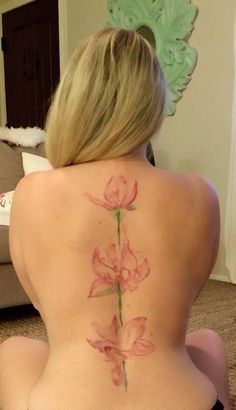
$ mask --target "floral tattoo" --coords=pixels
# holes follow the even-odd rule
[[[92,323],[95,330],[100,339],[93,340],[87,339],[88,343],[94,348],[98,349],[107,359],[113,363],[112,373],[112,380],[115,385],[120,386],[123,382],[126,392],[128,387],[128,382],[126,370],[126,361],[133,356],[144,356],[150,354],[155,350],[155,346],[150,342],[142,338],[146,328],[146,317],[142,316],[130,320],[124,324],[122,313],[122,297],[125,292],[132,292],[136,290],[141,282],[149,275],[150,271],[148,260],[146,259],[139,261],[131,247],[128,239],[125,239],[121,246],[121,235],[120,231],[121,219],[121,212],[123,212],[136,209],[133,203],[137,196],[137,181],[130,190],[125,176],[119,175],[111,177],[108,182],[104,191],[104,199],[99,199],[88,193],[87,195],[91,202],[110,211],[114,212],[117,222],[117,244],[112,243],[107,246],[105,255],[101,254],[100,250],[97,246],[92,255],[92,268],[96,278],[91,284],[88,297],[99,297],[115,293],[117,295],[119,319],[119,321],[116,314],[108,326],[101,325],[96,322]],[[122,332],[122,338],[118,337]]]

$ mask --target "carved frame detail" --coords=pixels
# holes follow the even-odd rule
[[[176,104],[182,97],[184,91],[191,78],[197,62],[197,51],[189,45],[188,40],[194,27],[194,22],[198,14],[198,10],[196,6],[190,3],[190,0],[107,0],[107,4],[109,15],[108,26],[115,27],[122,27],[135,30],[139,30],[142,27],[148,27],[152,32],[155,38],[157,55],[165,75],[168,89],[168,96],[167,115],[173,115],[176,110]]]

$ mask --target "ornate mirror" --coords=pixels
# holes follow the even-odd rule
[[[194,27],[194,22],[197,16],[198,9],[188,0],[108,0],[107,3],[110,17],[107,25],[114,27],[122,27],[136,30],[151,43],[156,50],[157,55],[165,75],[168,89],[168,98],[167,115],[171,115],[175,114],[177,101],[182,97],[183,92],[191,78],[193,72],[197,62],[197,52],[189,45],[188,40]]]
[[[141,35],[147,40],[148,40],[151,45],[152,45],[155,50],[156,48],[156,40],[153,32],[148,26],[144,26],[144,25],[138,28],[137,27],[137,32]]]

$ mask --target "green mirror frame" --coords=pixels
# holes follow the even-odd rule
[[[198,13],[197,7],[188,0],[107,0],[107,4],[109,15],[108,26],[113,27],[121,27],[136,30],[148,40],[155,47],[157,55],[165,75],[168,92],[168,101],[166,115],[173,115],[176,110],[176,104],[181,99],[197,63],[197,51],[189,45],[188,40],[194,27],[194,23]]]

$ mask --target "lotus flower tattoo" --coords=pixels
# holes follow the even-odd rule
[[[144,259],[140,264],[138,261],[136,256],[132,251],[128,240],[126,240],[121,250],[114,243],[108,246],[106,254],[106,257],[101,257],[99,247],[95,248],[92,259],[92,268],[97,277],[92,283],[89,293],[89,297],[101,296],[113,293],[117,290],[118,284],[121,292],[129,291],[131,292],[137,289],[139,282],[145,279],[148,275],[150,271],[147,259]]]
[[[87,339],[87,340],[91,346],[97,349],[102,353],[104,353],[107,359],[112,362],[114,366],[111,372],[112,374],[112,380],[115,385],[119,386],[123,383],[125,375],[123,367],[123,363],[132,356],[147,356],[155,350],[155,346],[150,342],[142,338],[146,327],[145,323],[147,318],[145,317],[137,317],[127,322],[121,331],[117,317],[115,314],[111,322],[108,326],[102,326],[95,322],[93,324],[94,328],[100,339],[95,340]]]
[[[137,183],[136,181],[131,189],[129,189],[128,184],[126,178],[121,175],[116,176],[112,176],[108,182],[104,191],[104,200],[97,198],[87,192],[87,195],[91,201],[95,204],[108,210],[114,210],[123,208],[126,209],[131,210],[135,209],[132,203],[135,199],[137,195]]]
[[[125,292],[134,292],[138,287],[140,282],[144,280],[150,273],[150,269],[147,257],[143,261],[139,261],[130,246],[129,240],[126,238],[121,246],[121,212],[125,212],[136,209],[133,204],[137,194],[137,184],[136,180],[131,190],[125,177],[121,175],[117,175],[110,178],[104,190],[104,199],[97,198],[87,192],[88,198],[96,205],[104,208],[110,211],[115,211],[115,215],[117,222],[117,243],[111,243],[107,247],[105,256],[102,256],[99,247],[95,248],[92,255],[92,269],[96,276],[90,287],[88,298],[104,296],[110,294],[116,294],[118,303],[119,321],[115,314],[109,326],[100,325],[96,322],[93,322],[94,329],[100,338],[95,340],[87,339],[88,343],[105,355],[107,359],[113,363],[112,374],[112,380],[115,385],[120,386],[123,382],[127,392],[128,383],[126,371],[126,362],[129,357],[134,356],[144,356],[150,354],[155,350],[155,346],[150,342],[142,338],[145,331],[145,327],[146,317],[142,316],[133,319],[124,324],[123,319],[122,297]]]

